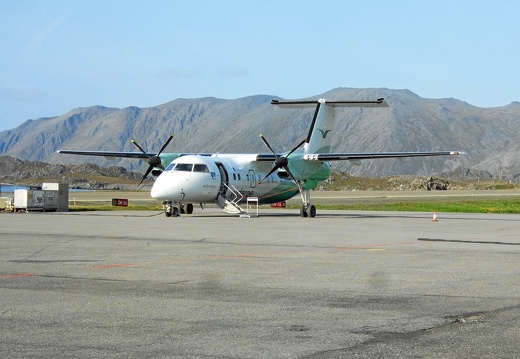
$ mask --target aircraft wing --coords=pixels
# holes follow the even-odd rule
[[[166,158],[166,161],[170,160],[170,161],[178,157],[189,155],[211,156],[213,153],[162,153],[160,154],[148,152],[132,152],[110,151],[101,151],[79,150],[58,150],[57,153],[64,154],[80,155],[91,156],[97,156],[104,157],[110,159],[120,158],[149,159],[158,156],[162,158]]]
[[[355,163],[361,160],[370,159],[393,158],[423,157],[434,156],[459,155],[464,155],[467,153],[460,151],[435,151],[433,152],[392,152],[370,153],[336,153],[314,154],[308,154],[303,157],[305,160],[328,161],[342,161],[347,160]],[[274,161],[279,157],[283,156],[283,154],[277,154],[276,156],[272,154],[258,154],[255,161],[263,162]]]
[[[116,158],[126,158],[143,159],[147,159],[153,157],[157,155],[156,153],[130,152],[105,151],[91,151],[69,150],[58,150],[57,153],[64,154],[82,155],[93,156],[99,156],[109,158],[111,159]]]
[[[465,152],[459,151],[435,151],[433,152],[392,152],[370,153],[338,153],[316,154],[310,154],[304,155],[304,159],[308,160],[327,161],[333,161],[348,160],[354,162],[366,159],[395,158],[421,157],[438,156],[455,155],[466,154]]]

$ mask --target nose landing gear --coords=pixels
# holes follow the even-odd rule
[[[185,205],[183,204],[179,204],[179,207],[175,206],[172,202],[166,202],[164,203],[163,204],[164,212],[166,217],[179,217],[181,213],[182,214],[192,214],[193,212],[193,208],[194,208],[192,203],[189,203]]]
[[[167,202],[163,204],[165,216],[168,217],[176,217],[180,216],[179,213],[179,208],[175,206],[170,202]]]

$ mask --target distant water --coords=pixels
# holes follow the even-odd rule
[[[30,189],[29,187],[25,186],[19,186],[5,185],[7,186],[2,185],[1,187],[0,185],[0,196],[2,196],[6,194],[13,194],[15,189]],[[69,192],[88,192],[93,190],[83,189],[69,189]]]
[[[6,194],[9,193],[13,193],[15,189],[29,189],[29,187],[23,186],[0,186],[0,195]]]

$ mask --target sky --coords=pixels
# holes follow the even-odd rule
[[[494,1],[467,0],[409,1],[291,0],[281,1],[209,0],[171,1],[97,0],[0,0],[0,131],[16,128],[27,120],[62,115],[75,108],[97,105],[121,108],[130,106],[147,107],[158,105],[180,98],[214,97],[228,99],[264,94],[290,99],[298,99],[317,95],[338,87],[408,89],[425,98],[455,98],[480,107],[498,107],[520,100],[520,20],[520,2],[516,0]]]

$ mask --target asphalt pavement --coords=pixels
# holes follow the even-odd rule
[[[520,215],[438,213],[434,223],[432,213],[339,211],[319,211],[316,218],[300,218],[296,210],[260,209],[260,218],[240,218],[213,208],[196,209],[195,214],[168,219],[160,212],[138,211],[51,213],[0,213],[0,349],[4,358],[429,358],[520,358]]]

